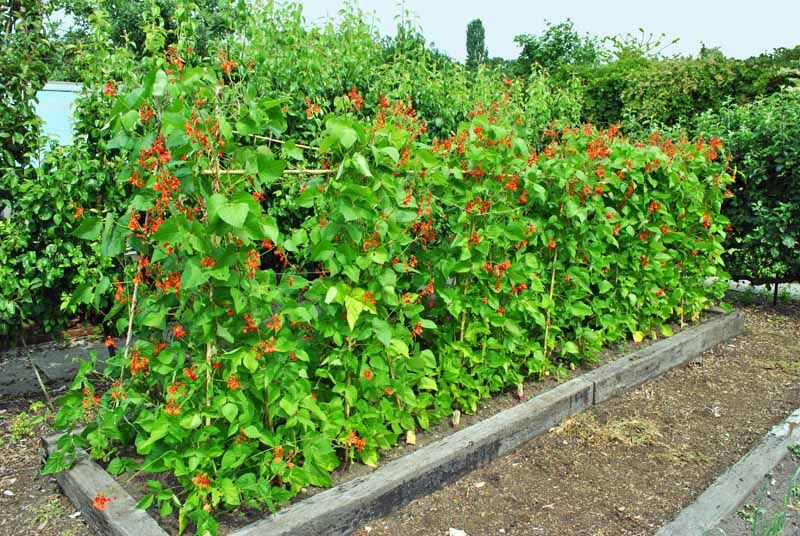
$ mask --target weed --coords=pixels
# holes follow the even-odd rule
[[[710,462],[710,459],[702,453],[693,451],[685,443],[674,447],[672,446],[667,447],[665,452],[657,454],[653,457],[661,459],[673,465],[698,464],[705,464]]]
[[[568,418],[552,431],[557,435],[570,435],[588,443],[597,444],[619,443],[631,447],[654,443],[659,434],[657,425],[651,420],[636,417],[627,419],[621,419],[602,425],[598,423],[595,414],[581,414]]]
[[[35,522],[38,525],[48,523],[62,516],[67,514],[67,512],[60,501],[56,499],[41,505],[36,508],[31,508]]]
[[[33,431],[34,419],[29,414],[22,412],[15,416],[12,421],[10,426],[11,440],[12,443],[16,443],[22,440],[34,436]]]

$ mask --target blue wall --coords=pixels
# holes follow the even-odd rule
[[[43,129],[45,134],[53,136],[63,145],[71,144],[72,134],[73,111],[71,106],[77,97],[81,89],[80,85],[72,83],[58,82],[49,82],[37,95],[38,99],[37,112],[44,122]]]

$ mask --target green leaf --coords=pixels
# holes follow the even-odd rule
[[[438,388],[435,380],[429,377],[424,377],[420,378],[419,389],[436,391]]]
[[[568,341],[563,344],[563,349],[565,353],[572,354],[574,355],[579,353],[579,347],[575,343],[571,341]]]
[[[154,494],[148,493],[137,503],[136,507],[137,509],[146,510],[151,506],[154,500]]]
[[[385,346],[389,346],[391,339],[392,334],[391,329],[389,323],[377,317],[372,319],[372,324],[373,330],[377,339]]]
[[[353,157],[353,162],[355,166],[359,173],[366,177],[372,177],[372,174],[369,168],[366,158],[360,153],[356,153]]]
[[[336,298],[338,294],[338,290],[337,287],[333,286],[328,289],[328,290],[325,297],[325,303],[328,304],[332,303]]]
[[[328,120],[326,126],[328,131],[334,139],[340,143],[345,148],[350,148],[358,138],[357,132],[352,127],[348,126],[346,121],[340,118],[333,118]]]
[[[222,406],[221,410],[222,416],[230,422],[233,422],[238,414],[238,405],[228,402]]]
[[[189,414],[180,419],[180,427],[187,429],[193,429],[198,427],[202,423],[202,419],[199,413]]]
[[[115,222],[110,211],[105,218],[100,251],[102,256],[109,257],[115,257],[123,253],[125,246],[126,233],[128,232],[124,216]]]
[[[640,331],[634,331],[633,334],[633,340],[637,343],[639,343],[643,341],[644,337],[644,333]]]
[[[168,78],[166,74],[163,70],[159,69],[156,74],[152,90],[152,95],[156,97],[160,97],[165,94],[168,83]]]
[[[390,342],[389,347],[393,350],[398,354],[407,357],[409,356],[409,349],[406,343],[402,339],[393,338]]]
[[[351,331],[354,329],[357,321],[364,309],[364,304],[360,301],[350,296],[346,296],[344,301],[347,317],[348,324]]]
[[[191,259],[185,263],[185,269],[181,277],[181,290],[188,290],[194,288],[207,282],[209,277],[207,271],[202,269],[199,263],[196,259]]]
[[[592,309],[586,304],[582,302],[574,302],[569,305],[569,309],[572,315],[577,317],[582,318],[592,315]]]
[[[73,230],[72,235],[84,240],[96,240],[102,231],[103,225],[103,221],[98,217],[86,217],[77,228]]]
[[[220,490],[222,494],[223,501],[230,506],[236,506],[240,504],[240,495],[238,489],[230,478],[224,478],[219,481]]]
[[[167,308],[163,308],[155,311],[149,311],[145,316],[142,322],[145,326],[163,329],[165,326],[165,319],[167,312]]]
[[[286,167],[286,161],[277,159],[270,155],[259,153],[258,156],[258,174],[262,183],[269,184],[280,178]]]
[[[369,257],[372,262],[377,264],[382,265],[388,260],[388,255],[387,251],[383,248],[377,248],[369,253]]]
[[[358,390],[354,385],[350,385],[345,388],[344,395],[345,401],[352,407],[356,402],[358,398]]]
[[[243,361],[244,366],[251,372],[255,372],[258,367],[258,360],[257,360],[254,352],[249,351],[244,354]]]
[[[220,132],[225,140],[231,140],[233,135],[232,129],[230,125],[223,115],[218,115],[217,118],[219,125]]]
[[[233,227],[239,230],[243,226],[249,210],[249,206],[245,203],[238,203],[226,202],[218,208],[218,214],[221,219]]]

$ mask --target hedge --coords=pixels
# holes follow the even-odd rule
[[[747,279],[757,283],[796,281],[800,278],[800,142],[800,92],[789,90],[743,105],[728,105],[718,111],[705,113],[697,119],[697,130],[707,136],[716,135],[726,140],[732,158],[731,163],[736,175],[736,182],[731,188],[735,195],[727,201],[722,210],[731,220],[732,230],[726,242],[728,268],[735,279]]]

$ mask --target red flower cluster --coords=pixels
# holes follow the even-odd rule
[[[140,352],[137,349],[131,352],[129,365],[132,377],[141,372],[146,375],[150,359],[147,357],[142,357]]]
[[[305,100],[306,109],[305,110],[306,115],[309,119],[318,114],[322,111],[320,107],[309,98],[307,97]]]
[[[247,253],[247,258],[244,264],[248,270],[248,274],[250,278],[254,278],[256,270],[260,269],[260,263],[261,261],[260,256],[256,250],[249,250]]]
[[[357,433],[355,431],[351,431],[349,435],[345,441],[345,445],[349,447],[354,448],[361,452],[366,444],[366,440],[358,437]]]
[[[246,325],[243,329],[243,333],[255,332],[259,330],[257,329],[256,323],[250,315],[243,315],[243,319]]]
[[[210,481],[206,473],[199,473],[192,478],[193,484],[199,489],[206,489],[210,487]]]
[[[231,373],[228,378],[227,381],[227,385],[229,389],[237,389],[241,387],[241,385],[237,375],[233,373]]]
[[[115,497],[108,497],[102,493],[98,493],[93,500],[93,507],[98,510],[103,511],[106,509],[107,504],[115,500]]]
[[[159,133],[150,147],[140,151],[140,155],[137,164],[143,169],[151,171],[156,169],[160,165],[166,164],[172,160],[171,153],[166,148],[166,141],[164,135]]]
[[[414,328],[410,331],[410,335],[412,339],[413,339],[422,335],[423,331],[423,329],[421,323],[417,323]]]
[[[165,54],[165,58],[167,62],[176,67],[179,72],[183,70],[184,66],[184,61],[181,59],[175,46],[171,46],[167,48]]]
[[[107,82],[104,86],[103,93],[106,97],[112,98],[116,96],[116,91],[117,87],[116,83],[112,80]]]
[[[352,103],[356,110],[360,110],[363,106],[364,100],[363,98],[354,85],[347,95]]]
[[[279,331],[281,329],[282,325],[281,317],[278,315],[274,315],[266,322],[266,326],[270,329],[275,331]]]
[[[198,375],[196,371],[197,370],[197,366],[196,364],[191,367],[186,367],[183,372],[184,376],[191,381],[195,381],[198,377]]]

